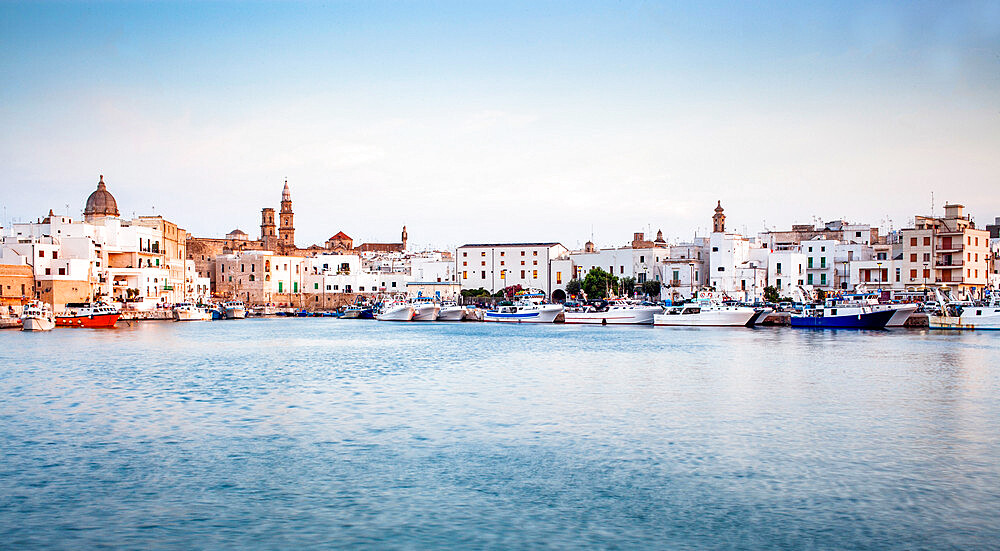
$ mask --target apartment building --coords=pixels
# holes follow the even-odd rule
[[[519,285],[523,288],[540,289],[551,298],[552,286],[551,261],[568,257],[569,250],[558,242],[523,243],[467,244],[457,248],[455,259],[456,272],[460,277],[461,289],[472,289],[483,288],[493,293],[510,286]]]
[[[989,232],[983,229],[978,229],[964,212],[964,206],[959,204],[945,204],[945,217],[915,216],[914,227],[902,230],[902,277],[906,289],[917,290],[927,286],[946,288],[952,291],[954,296],[969,298],[980,298],[989,280],[990,245]]]

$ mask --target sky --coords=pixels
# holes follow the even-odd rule
[[[475,242],[558,241],[574,249],[592,237],[599,246],[623,246],[639,231],[685,240],[708,233],[717,200],[726,208],[727,229],[754,234],[765,229],[839,218],[891,228],[905,227],[919,214],[959,201],[981,226],[1000,214],[1000,2],[515,2],[298,2],[294,3],[0,2],[0,222],[33,220],[52,210],[78,217],[102,173],[124,216],[159,214],[201,237],[218,237],[237,227],[256,237],[263,206],[277,209],[285,178],[291,187],[299,246],[321,243],[341,229],[358,242],[396,242],[405,223],[414,248],[448,248]]]

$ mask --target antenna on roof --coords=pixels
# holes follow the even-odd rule
[[[934,217],[934,193],[935,192],[931,191],[931,217]]]

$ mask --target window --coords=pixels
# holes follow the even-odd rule
[[[45,268],[45,275],[51,275],[51,268]]]
[[[538,272],[537,270],[533,270],[533,279],[537,279],[538,277]]]
[[[923,262],[930,262],[930,253],[924,253],[923,256]]]
[[[639,261],[640,259],[640,263],[644,263],[644,256],[641,255]]]
[[[465,251],[463,251],[463,257],[467,257],[468,253]]]
[[[485,277],[485,271],[482,271],[481,274],[481,279],[485,279],[486,275]]]
[[[520,251],[520,256],[525,256],[525,251],[521,250],[523,251]]]
[[[620,274],[623,274],[624,272],[624,266],[622,266],[624,265],[620,266]]]
[[[502,266],[504,266],[505,265],[505,261],[501,261],[500,264]]]
[[[486,256],[485,251],[482,251],[481,253],[481,257],[485,257]]]
[[[58,259],[58,251],[52,251],[52,259]],[[977,239],[977,245],[978,243],[978,237]]]
[[[468,278],[467,273],[468,273],[467,271],[463,271],[462,274],[462,279],[466,279]]]
[[[538,251],[533,251],[533,256],[538,256]]]
[[[462,265],[465,266],[467,266],[467,261],[463,261]]]
[[[556,274],[556,282],[557,284],[561,284],[562,282],[561,271],[557,271]]]
[[[827,274],[823,273],[824,274],[820,274],[820,284],[824,286],[827,285]]]
[[[813,247],[811,246],[808,247],[808,252],[813,252]]]
[[[61,267],[59,268],[58,269],[58,274],[61,275],[66,275],[66,269],[65,267]]]
[[[249,281],[255,281],[255,277],[254,274],[251,274],[249,277]]]
[[[910,262],[914,262],[913,263],[917,262],[917,254],[915,253],[911,253],[910,258]]]
[[[504,257],[505,256],[505,252],[503,251],[501,251],[500,254],[501,257]]]
[[[912,280],[917,278],[917,270],[915,269],[911,269],[910,272],[910,279]]]
[[[923,245],[926,246],[930,246],[931,244],[931,238],[929,237],[924,237],[923,241]]]
[[[926,279],[930,277],[930,270],[928,269],[924,269],[923,272],[923,277]]]
[[[534,260],[533,262],[534,263],[532,264],[537,266],[538,265],[538,261],[536,260]]]
[[[781,275],[782,273],[782,265],[780,262],[776,264],[776,274]]]
[[[916,237],[914,237],[910,239],[910,246],[912,247],[916,247],[918,243],[918,241]]]
[[[523,259],[521,262],[520,260],[520,265],[523,266],[525,265],[525,261]]]
[[[825,246],[822,246],[821,248],[821,252],[825,252]]]
[[[45,256],[45,251],[43,250],[39,250],[38,253],[39,258],[44,258]]]
[[[821,268],[825,268],[826,266],[826,257],[821,257],[820,260],[820,266]]]
[[[809,285],[812,285],[813,283],[813,274],[808,274],[807,279]]]
[[[856,233],[856,237],[860,238],[862,236],[862,232],[858,231]]]
[[[481,264],[483,266],[485,266],[485,261],[482,261]]]
[[[807,267],[809,268],[813,268],[813,257],[808,257],[807,262]]]
[[[895,271],[895,281],[898,282],[901,280],[901,270],[900,268],[896,268]]]
[[[718,247],[712,247],[712,252],[718,252]],[[811,252],[811,247],[810,250]]]
[[[726,268],[721,266],[717,268],[717,271],[722,272],[724,272]]]
[[[391,287],[396,287],[397,282],[396,281],[392,281],[391,283]],[[362,289],[363,291],[363,288]]]
[[[525,270],[521,270],[520,273],[521,280],[525,278]]]
[[[314,283],[314,290],[318,290],[319,288],[319,283]]]

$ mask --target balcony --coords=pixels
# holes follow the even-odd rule
[[[681,281],[678,279],[674,279],[676,280],[668,280],[667,285],[675,287],[677,287],[681,285]]]
[[[946,269],[955,269],[963,267],[963,262],[960,260],[954,260],[950,261],[944,260],[939,260],[935,262],[935,268]]]

